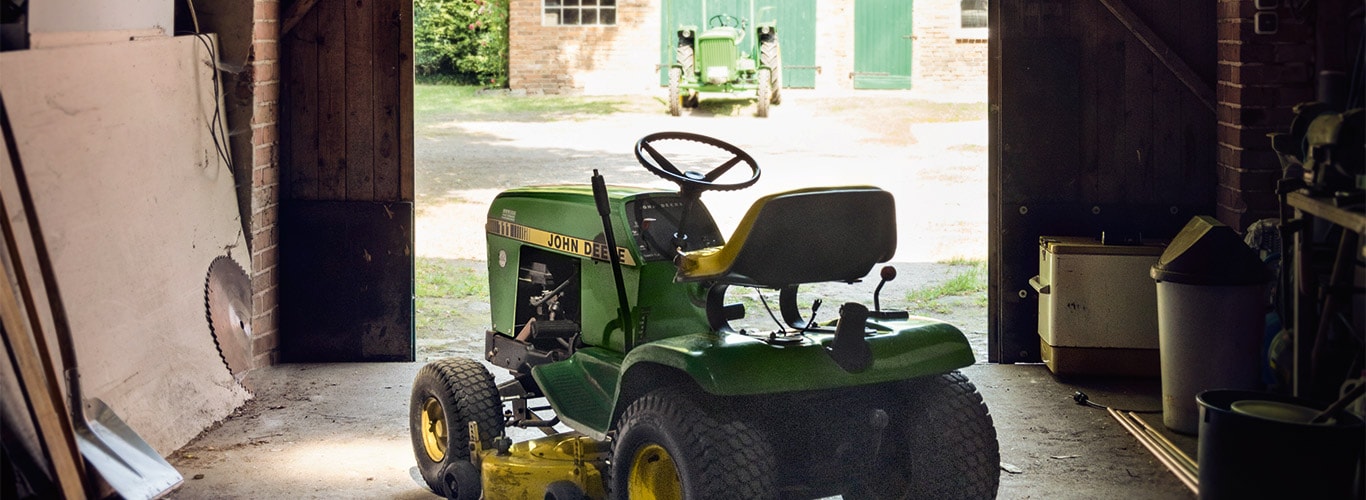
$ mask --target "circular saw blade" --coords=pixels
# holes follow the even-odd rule
[[[212,261],[206,277],[205,290],[206,317],[221,358],[235,379],[239,381],[251,367],[251,280],[240,266],[229,257],[219,256]]]

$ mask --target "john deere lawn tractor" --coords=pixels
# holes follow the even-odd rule
[[[875,291],[872,309],[855,301],[823,308],[801,286],[821,282],[856,282],[893,256],[896,244],[893,195],[872,186],[818,187],[759,197],[727,240],[699,196],[706,191],[744,189],[760,179],[760,167],[749,154],[723,141],[695,134],[666,132],[647,135],[635,144],[635,156],[647,170],[678,185],[677,192],[607,185],[595,171],[590,184],[531,187],[503,191],[491,204],[486,225],[492,328],[486,333],[485,361],[509,371],[512,379],[499,384],[479,360],[454,358],[428,363],[416,375],[409,409],[412,441],[422,479],[435,493],[458,499],[586,498],[705,499],[813,498],[841,494],[846,498],[993,498],[998,486],[999,451],[991,416],[978,391],[958,370],[975,362],[965,335],[948,323],[883,308]],[[728,302],[748,286],[777,296],[777,308]],[[544,429],[547,436],[513,443],[504,432],[512,427]],[[703,149],[686,157],[713,167],[696,170],[676,162],[682,147]],[[747,315],[772,318],[771,327],[736,328]],[[878,288],[896,274],[883,267]],[[558,423],[573,431],[555,433]]]
[[[668,67],[669,95],[669,111],[674,116],[680,116],[682,107],[697,107],[700,92],[720,93],[757,92],[757,116],[767,117],[770,104],[781,104],[781,56],[776,21],[760,23],[752,29],[757,43],[754,53],[747,53],[744,39],[750,28],[748,21],[728,14],[710,16],[703,31],[692,25],[681,26],[676,30],[675,61]]]

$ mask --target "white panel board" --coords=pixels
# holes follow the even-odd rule
[[[212,65],[203,44],[193,36],[0,53],[0,85],[71,324],[86,397],[100,397],[158,451],[168,454],[229,413],[251,396],[235,382],[218,355],[205,317],[204,288],[208,266],[216,255],[229,255],[246,269],[251,268],[238,213],[232,173],[216,152],[208,125],[216,116]],[[0,177],[9,218],[23,222],[14,183],[7,164]],[[25,264],[35,277],[38,266],[29,255]],[[15,230],[26,236],[27,226],[19,224]]]

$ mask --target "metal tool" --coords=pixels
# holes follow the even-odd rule
[[[223,361],[235,379],[239,381],[251,367],[251,285],[249,277],[237,263],[229,257],[219,256],[212,261],[207,274],[205,285],[205,300],[206,314],[214,340]]]

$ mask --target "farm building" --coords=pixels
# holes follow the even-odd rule
[[[807,0],[713,1],[639,0],[604,0],[560,3],[553,0],[511,0],[509,87],[534,94],[604,94],[654,92],[663,82],[661,68],[672,63],[676,28],[684,25],[703,26],[712,15],[730,13],[751,23],[777,21],[782,50],[784,87],[825,90],[870,89],[933,89],[986,90],[987,31],[985,1],[925,0],[910,2],[891,0],[863,0],[849,2]]]

